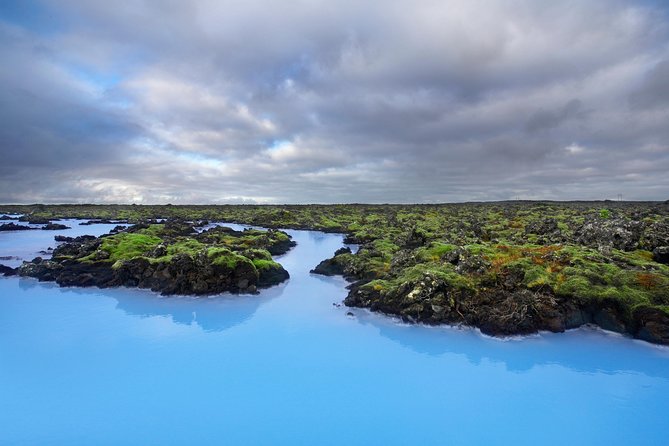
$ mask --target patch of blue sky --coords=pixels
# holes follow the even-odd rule
[[[291,144],[291,140],[281,139],[277,139],[275,140],[271,140],[269,145],[268,146],[268,150],[271,151],[275,151],[285,147]]]
[[[62,16],[54,9],[47,6],[42,2],[38,0],[0,0],[0,20],[22,27],[40,35],[51,35],[63,31],[66,27]]]
[[[209,166],[210,167],[221,167],[224,163],[221,159],[213,157],[199,153],[191,152],[179,152],[177,156],[179,159],[196,164]]]
[[[111,72],[99,71],[82,65],[69,63],[66,67],[69,73],[77,79],[101,89],[108,89],[117,85],[123,78],[117,73]]]

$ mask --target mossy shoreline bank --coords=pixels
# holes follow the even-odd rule
[[[435,205],[176,206],[0,206],[2,212],[17,212],[44,219],[71,217],[126,220],[135,223],[154,218],[230,221],[272,228],[305,229],[345,233],[348,242],[360,244],[358,253],[342,250],[313,269],[317,273],[340,274],[353,282],[345,304],[398,316],[408,321],[432,324],[464,324],[478,327],[485,333],[496,335],[528,334],[540,330],[561,331],[588,323],[660,344],[669,343],[669,202],[502,202]]]

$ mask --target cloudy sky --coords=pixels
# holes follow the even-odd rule
[[[255,0],[114,0],[2,0],[0,14],[0,202],[231,203],[436,202],[518,199],[616,199],[669,199],[669,12],[661,1],[582,0],[578,1],[386,0],[289,1]]]

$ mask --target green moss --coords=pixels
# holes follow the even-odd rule
[[[271,261],[272,259],[270,252],[264,249],[257,249],[254,248],[241,251],[240,254],[252,260],[264,260]]]
[[[203,250],[207,246],[197,240],[189,238],[182,238],[184,239],[179,239],[173,243],[167,246],[167,253],[169,256],[173,256],[177,254],[187,254],[193,257],[199,252]]]
[[[163,232],[164,225],[162,224],[154,224],[150,225],[146,228],[142,229],[137,232],[139,234],[144,234],[146,235],[159,237],[163,234],[164,230]]]
[[[545,287],[549,287],[553,288],[555,285],[557,275],[550,272],[548,268],[538,265],[530,265],[524,272],[524,278],[523,282],[527,288],[532,289]]]
[[[211,262],[215,265],[223,266],[229,269],[234,269],[238,267],[240,263],[254,264],[251,260],[226,248],[220,247],[207,248],[207,255]]]
[[[438,266],[431,264],[419,264],[412,267],[405,269],[401,275],[394,281],[398,283],[414,282],[422,280],[427,275],[431,275],[444,281],[455,288],[462,289],[475,290],[475,284],[473,280],[457,273],[452,265],[448,264]]]
[[[386,291],[392,288],[393,286],[390,281],[380,279],[376,279],[367,283],[362,286],[363,289],[368,289],[381,292]]]
[[[281,265],[275,261],[262,259],[253,259],[253,264],[259,272],[260,271],[270,269],[276,269],[281,268]]]
[[[465,246],[465,248],[469,253],[473,255],[490,256],[494,256],[497,252],[495,248],[488,244],[470,244]]]
[[[439,261],[444,255],[453,251],[457,249],[457,246],[452,244],[437,242],[433,242],[426,248],[420,248],[417,254],[422,260],[427,261]]]
[[[128,260],[140,256],[153,249],[163,241],[159,237],[144,234],[128,233],[121,233],[103,239],[100,249],[109,253],[109,260],[113,262],[120,260]],[[84,258],[83,260],[91,260]]]

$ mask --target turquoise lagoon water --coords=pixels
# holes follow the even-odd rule
[[[668,443],[669,349],[588,328],[511,340],[490,339],[475,330],[404,325],[391,318],[338,306],[346,295],[344,280],[311,275],[308,271],[342,245],[342,236],[303,231],[290,231],[299,246],[279,259],[292,276],[289,282],[256,295],[201,297],[165,297],[143,290],[62,288],[28,279],[0,278],[0,445],[159,445],[342,444],[387,445],[567,444],[600,445],[635,444],[663,445]],[[34,251],[56,245],[49,241],[57,231],[0,232],[0,255],[30,258]],[[110,226],[73,227],[69,232],[104,233]]]

